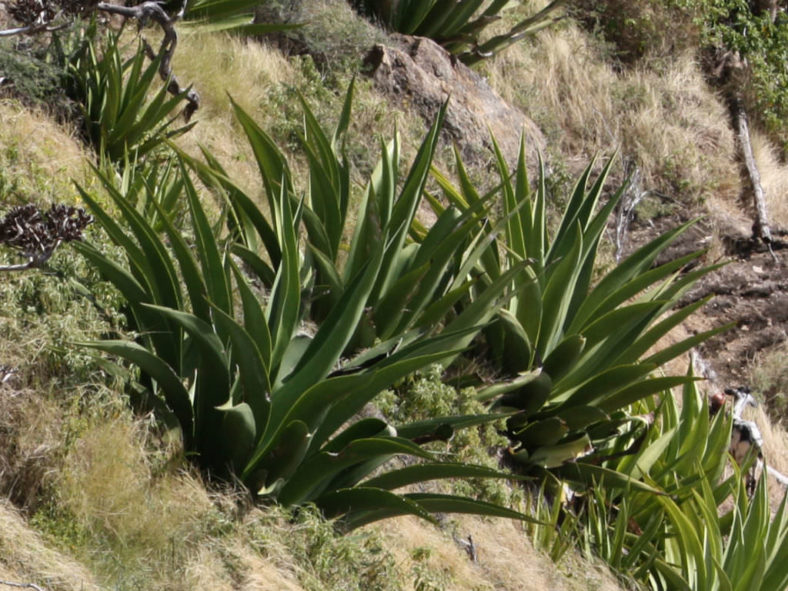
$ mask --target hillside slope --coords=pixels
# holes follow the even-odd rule
[[[166,434],[129,410],[121,380],[98,366],[93,356],[71,344],[124,330],[121,319],[109,313],[117,299],[67,246],[53,260],[54,274],[39,272],[2,276],[0,311],[0,364],[19,368],[15,376],[0,387],[0,493],[6,498],[0,506],[0,581],[31,582],[47,589],[265,589],[564,590],[628,588],[594,560],[569,551],[557,566],[532,541],[533,535],[523,525],[470,518],[447,519],[440,528],[408,518],[393,519],[342,537],[312,512],[288,513],[272,507],[250,507],[241,492],[204,483]],[[593,155],[619,152],[615,180],[633,175],[632,199],[639,199],[624,252],[664,229],[698,215],[705,218],[680,248],[708,247],[707,259],[731,262],[699,289],[722,296],[684,329],[697,332],[723,320],[737,322],[737,328],[709,343],[702,352],[718,374],[713,389],[744,381],[763,388],[777,412],[788,387],[785,369],[787,267],[774,265],[768,254],[748,245],[750,219],[740,201],[741,185],[732,133],[721,101],[705,81],[693,54],[683,50],[656,67],[650,63],[623,68],[609,55],[609,47],[575,21],[567,21],[484,63],[480,69],[497,93],[536,122],[546,139],[546,159],[555,196],[566,191],[568,183]],[[204,144],[223,161],[238,184],[252,188],[259,184],[257,169],[230,109],[230,96],[252,115],[305,170],[294,139],[302,123],[297,97],[300,92],[322,120],[333,121],[339,112],[344,91],[368,46],[386,39],[383,32],[360,19],[340,0],[305,2],[309,24],[299,35],[308,42],[304,54],[273,43],[195,32],[183,36],[173,64],[180,78],[194,85],[204,99],[196,127],[177,141],[190,154]],[[93,158],[72,123],[57,122],[57,115],[0,86],[0,205],[79,201],[71,181],[96,188],[88,163]],[[409,156],[425,130],[425,122],[414,108],[392,103],[367,79],[360,75],[349,138],[354,175],[360,180],[371,168],[378,135],[390,137],[396,123]],[[788,172],[762,136],[756,143],[777,236],[788,226],[788,210],[779,198],[788,183]],[[781,470],[788,470],[785,433],[762,412],[757,417],[766,438],[766,456]],[[448,142],[441,147],[436,166],[452,171],[451,147]],[[487,180],[489,160],[480,159],[469,172],[476,179]],[[615,235],[604,247],[609,265],[614,264]],[[71,274],[96,291],[91,302]],[[468,556],[469,535],[477,556]]]

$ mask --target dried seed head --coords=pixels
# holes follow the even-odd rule
[[[83,209],[61,204],[53,204],[48,212],[42,212],[31,203],[11,209],[0,223],[0,243],[17,251],[29,260],[32,266],[45,262],[60,243],[82,239],[82,231],[94,220]]]

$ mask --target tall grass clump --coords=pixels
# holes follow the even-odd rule
[[[703,72],[693,54],[688,52],[674,55],[661,66],[652,68],[644,64],[622,69],[608,59],[601,43],[569,19],[562,27],[545,31],[527,45],[520,45],[483,65],[491,83],[504,98],[530,115],[544,132],[552,149],[551,164],[563,162],[570,171],[579,172],[593,155],[614,148],[621,153],[621,166],[612,172],[617,180],[623,180],[633,170],[638,170],[639,186],[635,188],[652,200],[675,199],[683,203],[698,203],[713,196],[734,200],[740,191],[735,144],[725,107],[705,80]]]

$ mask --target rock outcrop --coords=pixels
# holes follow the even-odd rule
[[[491,133],[495,138],[510,165],[516,162],[521,133],[526,134],[529,162],[535,162],[535,152],[544,148],[544,138],[533,121],[499,97],[481,76],[454,58],[431,39],[392,34],[392,40],[400,45],[395,47],[376,44],[365,58],[365,65],[377,88],[389,96],[394,103],[415,109],[425,120],[431,121],[441,104],[450,97],[444,128],[444,133],[459,146],[464,158],[468,161],[478,160],[485,152],[484,148],[492,148]]]

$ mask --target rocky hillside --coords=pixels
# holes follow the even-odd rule
[[[521,131],[526,136],[529,171],[535,179],[538,156],[544,159],[550,219],[555,226],[575,179],[596,155],[595,174],[615,152],[608,187],[631,181],[601,246],[600,275],[642,244],[693,218],[699,222],[663,255],[667,259],[705,248],[700,264],[725,263],[682,297],[685,304],[713,294],[715,298],[664,340],[666,345],[728,322],[733,326],[697,348],[708,380],[700,386],[704,394],[747,384],[766,407],[751,412],[765,438],[764,455],[777,470],[788,472],[788,439],[780,426],[788,394],[788,208],[785,203],[788,173],[774,130],[754,120],[751,137],[766,199],[772,238],[770,248],[753,236],[754,211],[730,113],[719,85],[711,78],[698,41],[665,45],[665,38],[637,21],[639,43],[654,42],[632,55],[633,37],[616,35],[599,26],[597,3],[580,2],[560,21],[470,69],[428,39],[392,34],[360,16],[343,0],[306,0],[292,3],[271,2],[256,18],[270,23],[300,23],[298,28],[250,38],[183,25],[171,66],[182,83],[193,86],[202,99],[193,127],[173,140],[185,154],[212,153],[237,185],[262,193],[255,157],[232,110],[231,100],[255,118],[291,162],[295,187],[302,192],[309,184],[309,163],[299,145],[303,119],[300,96],[330,129],[338,121],[346,88],[355,79],[356,95],[347,134],[352,199],[360,201],[376,160],[379,139],[401,133],[404,159],[410,161],[442,101],[451,99],[434,163],[436,172],[455,176],[455,145],[475,186],[487,191],[496,185],[493,135],[505,160],[515,167]],[[109,337],[136,337],[125,323],[123,299],[69,245],[63,245],[47,268],[0,274],[0,586],[16,583],[47,589],[333,589],[428,590],[533,589],[627,589],[640,587],[581,544],[538,525],[486,518],[440,516],[438,526],[408,516],[387,520],[342,535],[309,507],[293,510],[251,504],[240,486],[210,481],[185,458],[180,442],[126,386],[136,370],[110,364],[76,343]],[[0,37],[0,211],[19,204],[82,203],[74,183],[110,202],[91,166],[103,168],[90,144],[83,111],[65,91],[55,55],[43,37]],[[556,495],[541,496],[538,485],[486,485],[476,480],[473,495],[507,503],[545,518]],[[406,384],[428,416],[462,392],[425,373]],[[457,437],[443,452],[466,461],[499,463],[494,446]],[[494,25],[490,34],[545,6],[532,1]],[[135,53],[137,32],[128,24],[121,34],[124,57]],[[5,4],[0,4],[0,30],[14,25]],[[435,222],[434,210],[424,207],[419,219],[425,227]],[[156,45],[161,32],[150,27],[141,33]],[[771,482],[772,506],[776,506],[784,491]],[[224,204],[206,199],[205,209],[216,214]],[[103,24],[118,31],[122,20],[114,16]],[[440,186],[432,179],[428,191],[438,196]],[[107,240],[101,248],[118,255]],[[685,371],[683,356],[675,371]]]

